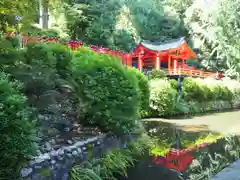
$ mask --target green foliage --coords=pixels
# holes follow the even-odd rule
[[[136,160],[134,159],[143,156],[144,153],[148,151],[150,140],[150,138],[144,133],[134,142],[129,143],[127,148],[125,149],[116,149],[111,152],[107,153],[106,153],[102,159],[94,159],[84,165],[79,166],[75,166],[72,170],[70,174],[70,178],[74,180],[90,180],[88,179],[97,180],[101,180],[108,179],[117,180],[115,175],[120,175],[124,177],[127,177],[127,170],[131,167],[133,167]]]
[[[139,39],[156,40],[161,40],[161,41],[179,37],[185,35],[185,29],[183,24],[175,10],[167,8],[162,1],[157,1],[153,0],[147,1],[131,1],[125,0],[121,1],[113,0],[109,1],[109,0],[98,1],[94,0],[85,0],[80,2],[72,2],[67,4],[66,12],[68,32],[73,39],[80,39],[90,44],[101,45],[111,48],[127,51],[131,51],[135,46]],[[161,24],[160,26],[156,26],[156,24]]]
[[[5,32],[11,29],[17,30],[19,28],[18,25],[19,22],[16,20],[16,16],[21,16],[22,20],[21,21],[22,24],[33,22],[34,18],[35,20],[35,15],[37,15],[37,7],[38,1],[34,0],[24,0],[20,2],[16,0],[11,0],[13,1],[7,0],[3,0],[2,2],[1,0],[0,15],[0,32]]]
[[[191,78],[185,78],[183,82],[183,87],[182,87],[184,99],[187,101],[195,101],[199,102],[204,101],[206,101],[209,100],[204,98],[205,94],[204,89],[202,89],[199,83],[195,81]],[[207,88],[209,87],[204,87]]]
[[[219,111],[223,109],[229,109],[233,107],[232,104],[240,96],[236,96],[236,89],[240,89],[239,83],[235,82],[235,85],[227,85],[228,81],[220,82],[222,81],[214,80],[185,78],[183,82],[182,92],[184,96],[181,98],[176,91],[177,87],[177,80],[152,80],[150,84],[151,85],[150,108],[150,115],[157,116],[167,116],[183,114],[193,114],[206,112],[211,111]]]
[[[0,61],[1,65],[4,69],[10,66],[11,67],[15,66],[23,57],[23,53],[18,49],[16,49],[17,39],[13,38],[10,38],[6,39],[0,39]]]
[[[177,80],[173,79],[169,79],[169,82],[171,86],[173,89],[177,89],[177,84],[178,84]]]
[[[176,89],[173,89],[169,83],[167,81],[163,80],[157,80],[151,82],[151,92],[150,99],[151,115],[160,116],[166,116],[171,115],[174,111],[175,105],[175,101],[177,97],[177,93]]]
[[[146,114],[147,116],[147,113],[149,109],[150,90],[149,86],[149,82],[146,76],[137,69],[135,68],[129,68],[130,71],[137,77],[139,89],[140,91],[140,114],[143,118]]]
[[[26,49],[26,64],[38,66],[43,67],[47,67],[52,68],[54,69],[56,65],[56,60],[53,55],[48,46],[48,44],[39,42],[30,42],[32,43],[28,43]]]
[[[107,1],[85,0],[78,2],[71,1],[67,5],[66,9],[68,32],[73,39],[80,39],[85,42],[117,49],[128,51],[134,49],[135,45],[140,39],[144,39],[154,41],[162,41],[177,38],[184,36],[189,40],[189,44],[193,46],[198,54],[198,60],[194,63],[199,68],[205,68],[211,71],[223,71],[227,75],[234,77],[239,77],[240,68],[239,61],[240,57],[238,51],[240,44],[238,40],[239,32],[238,14],[239,0],[221,0],[217,1],[207,0],[203,2],[200,0],[163,0],[165,1],[154,0],[144,1],[146,0],[133,1],[125,0],[119,1],[115,0]]]
[[[206,148],[204,148],[198,151],[194,152],[196,158],[195,161],[195,166],[190,165],[186,170],[186,175],[188,175],[188,179],[192,180],[199,179],[212,179],[214,175],[218,173],[228,166],[233,162],[240,157],[239,154],[240,144],[239,137],[237,136],[229,136],[217,140],[217,141],[211,144]]]
[[[55,69],[59,73],[62,71],[67,70],[72,58],[72,56],[70,52],[70,49],[64,45],[59,43],[47,43],[36,42],[32,43],[28,43],[27,46],[25,55],[26,59],[25,63],[31,65]]]
[[[15,48],[19,48],[20,46],[20,42],[19,37],[6,37],[6,40],[10,42],[11,42],[12,47]]]
[[[163,70],[153,70],[149,75],[149,79],[158,79],[166,77],[166,72]]]
[[[138,117],[138,112],[140,107],[139,100],[140,94],[139,96],[138,82],[137,78],[122,65],[119,59],[108,55],[94,53],[93,51],[82,48],[76,54],[73,60],[72,67],[72,78],[79,88],[77,88],[79,97],[83,103],[79,108],[85,116],[89,123],[99,125],[103,130],[118,133],[125,133],[130,131],[135,125],[135,121]]]
[[[0,75],[0,97],[1,101],[0,106],[1,110],[0,117],[0,129],[1,133],[0,140],[1,145],[0,148],[0,155],[1,159],[0,168],[0,179],[17,179],[20,173],[19,171],[22,164],[27,157],[35,154],[35,150],[32,139],[35,132],[35,128],[34,119],[31,113],[31,109],[27,106],[26,102],[26,98],[21,92],[22,88],[22,84],[17,81],[10,81],[9,76],[1,72]]]
[[[56,58],[56,69],[58,72],[59,73],[63,71],[66,71],[70,64],[72,57],[72,55],[69,48],[62,44],[56,43],[51,43],[49,44],[48,45],[49,49],[52,53],[55,58]]]

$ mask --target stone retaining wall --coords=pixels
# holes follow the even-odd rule
[[[137,135],[126,135],[120,138],[115,137],[111,136],[111,137],[105,135],[92,138],[85,141],[77,142],[73,145],[60,148],[60,149],[43,154],[30,160],[28,166],[21,169],[21,177],[25,180],[68,180],[68,174],[71,169],[73,165],[80,164],[86,161],[91,157],[96,157],[94,158],[102,157],[104,153],[111,151],[115,148],[126,148],[128,143],[133,140],[136,139]]]

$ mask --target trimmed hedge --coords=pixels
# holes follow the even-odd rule
[[[76,52],[72,62],[71,71],[72,76],[70,82],[74,82],[78,87],[78,96],[82,103],[79,109],[83,114],[88,123],[98,125],[102,130],[115,133],[116,134],[129,133],[135,126],[135,121],[138,117],[140,106],[139,100],[140,94],[138,82],[136,75],[127,70],[121,63],[120,59],[104,54],[98,54],[86,48],[81,48]]]
[[[67,69],[70,64],[72,57],[72,56],[68,47],[62,44],[58,43],[47,43],[35,42],[31,42],[33,43],[28,43],[26,48],[25,55],[25,61],[24,63],[31,65],[36,65],[41,67],[50,68],[51,68],[58,71],[56,72],[62,72],[62,71]]]
[[[34,155],[35,149],[32,141],[34,136],[35,130],[35,124],[32,117],[31,110],[26,104],[26,98],[21,92],[22,85],[17,81],[10,81],[9,76],[2,72],[0,72],[0,97],[1,101],[0,106],[1,111],[0,116],[0,130],[1,134],[0,139],[0,155],[1,159],[0,164],[0,179],[17,179],[20,173],[20,168],[26,157]]]
[[[223,80],[203,79],[185,78],[184,80],[182,89],[183,93],[183,98],[180,100],[176,88],[177,83],[176,80],[156,79],[151,81],[150,86],[151,86],[150,107],[150,116],[169,116],[185,114],[193,114],[205,112],[210,111],[219,111],[225,109],[230,109],[234,106],[240,105],[239,101],[240,97],[240,83],[236,81],[230,80]]]
[[[150,80],[151,79],[158,79],[163,78],[167,76],[166,72],[163,70],[154,70],[150,72],[148,76]]]

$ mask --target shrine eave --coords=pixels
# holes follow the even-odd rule
[[[156,42],[144,41],[146,40],[141,41],[139,45],[142,45],[143,47],[148,49],[152,51],[166,51],[171,49],[175,49],[178,48],[185,43],[186,43],[185,39],[183,36],[182,38],[171,40],[167,42]]]

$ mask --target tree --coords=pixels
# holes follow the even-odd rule
[[[201,58],[205,65],[212,69],[219,70],[227,70],[225,75],[236,75],[240,60],[238,49],[240,48],[239,33],[240,29],[239,16],[240,0],[225,0],[213,1],[209,0],[205,1],[195,0],[193,4],[186,10],[185,15],[186,15],[185,22],[188,27],[192,39],[197,47],[201,49]]]
[[[4,32],[6,31],[8,27],[14,27],[16,28],[17,23],[18,25],[18,20],[16,19],[16,15],[17,16],[21,17],[21,22],[24,23],[28,23],[35,19],[37,10],[37,0],[20,0],[22,1],[14,0],[2,0],[0,3],[0,31]]]

